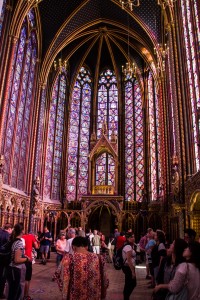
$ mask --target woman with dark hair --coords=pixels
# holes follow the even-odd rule
[[[22,283],[25,283],[25,277],[26,269],[25,262],[30,261],[29,257],[25,256],[24,253],[24,248],[23,243],[21,239],[23,234],[23,225],[20,223],[14,226],[14,229],[11,235],[12,244],[11,253],[11,262],[8,268],[8,272],[7,277],[9,290],[8,292],[8,296],[7,300],[19,300],[23,292],[21,287]]]
[[[106,290],[108,286],[108,280],[105,274],[104,267],[104,262],[101,256],[94,253],[88,252],[88,243],[87,238],[79,236],[74,238],[72,242],[73,254],[66,254],[63,258],[55,274],[55,278],[57,281],[60,289],[62,293],[62,299],[75,300],[89,300],[87,299],[98,300],[106,298]]]
[[[200,277],[197,276],[197,284],[195,284],[195,278],[191,277],[190,274],[190,269],[189,264],[185,263],[186,259],[185,255],[183,254],[186,250],[184,249],[188,248],[188,244],[182,239],[176,239],[171,246],[172,248],[172,262],[174,266],[171,276],[172,279],[170,280],[168,284],[160,284],[155,287],[154,292],[156,293],[161,289],[166,289],[173,295],[177,294],[181,291],[183,291],[183,288],[187,286],[188,290],[188,294],[187,299],[192,300],[198,299],[197,295],[200,296],[197,293],[195,297],[194,297],[189,289],[190,287],[189,283],[194,286],[193,287],[193,288],[198,287],[200,284]],[[192,283],[191,278],[193,278],[193,282]]]

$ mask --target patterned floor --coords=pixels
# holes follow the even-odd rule
[[[56,283],[51,281],[51,278],[54,272],[55,268],[55,253],[52,253],[49,262],[45,266],[40,264],[37,262],[33,266],[33,276],[30,289],[30,296],[35,300],[57,300],[61,299],[61,295],[59,291]],[[123,295],[122,295],[124,280],[124,275],[121,271],[117,271],[113,268],[112,264],[107,264],[107,271],[110,282],[107,294],[106,300],[123,300]],[[133,292],[131,296],[130,300],[150,300],[152,291],[147,288],[148,284],[148,280],[145,279],[146,271],[144,266],[140,265],[136,267],[137,281],[137,286]]]

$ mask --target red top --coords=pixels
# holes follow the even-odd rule
[[[117,239],[116,245],[116,249],[118,249],[122,247],[123,247],[124,244],[126,240],[127,239],[123,236],[118,236]]]
[[[26,234],[21,237],[25,240],[25,255],[27,255],[32,261],[32,249],[34,245],[34,244],[36,241],[35,236],[32,234]]]

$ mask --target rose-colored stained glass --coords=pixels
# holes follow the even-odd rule
[[[200,81],[199,73],[199,69],[200,65],[198,61],[199,61],[199,49],[196,50],[195,44],[200,42],[200,30],[199,17],[197,8],[197,4],[196,0],[192,5],[194,6],[195,19],[191,11],[191,2],[187,0],[181,0],[181,4],[183,27],[183,33],[184,37],[186,58],[188,75],[189,89],[191,105],[192,115],[192,129],[194,144],[194,151],[195,155],[194,158],[194,162],[196,167],[196,171],[199,171],[200,167],[199,153],[199,149],[198,145],[200,132],[199,133],[197,111],[200,107],[200,98],[199,79]]]
[[[82,67],[79,72],[73,91],[69,124],[68,150],[67,163],[66,186],[66,197],[68,201],[80,200],[81,196],[87,194],[88,186],[88,165],[89,143],[90,122],[91,104],[91,77],[90,73],[86,68]]]
[[[44,192],[44,196],[53,199],[60,200],[60,196],[61,192],[60,193],[61,181],[61,169],[62,167],[61,160],[62,162],[63,144],[64,116],[66,103],[66,86],[67,88],[66,79],[66,74],[63,73],[58,75],[54,84],[53,89],[51,103],[49,118],[48,139],[46,155],[45,169]]]
[[[108,129],[108,134],[109,138],[111,137],[111,133],[114,131],[115,134],[118,135],[118,93],[116,77],[113,71],[112,71],[108,69],[101,73],[99,80],[98,98],[97,111],[97,137],[98,139],[101,135],[101,131],[103,123],[106,121]]]
[[[142,201],[142,194],[144,187],[144,134],[143,123],[142,100],[140,88],[137,81],[126,77],[125,86],[125,200],[127,201],[134,200],[138,201]]]

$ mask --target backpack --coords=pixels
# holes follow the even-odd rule
[[[10,240],[8,241],[4,244],[1,246],[0,247],[0,264],[7,267],[7,265],[8,267],[11,261],[11,250],[13,242],[11,242]]]
[[[126,258],[124,262],[122,254],[123,250],[123,249],[126,245],[123,246],[117,250],[116,254],[113,257],[113,264],[115,269],[117,270],[121,270],[125,263],[127,259]]]

